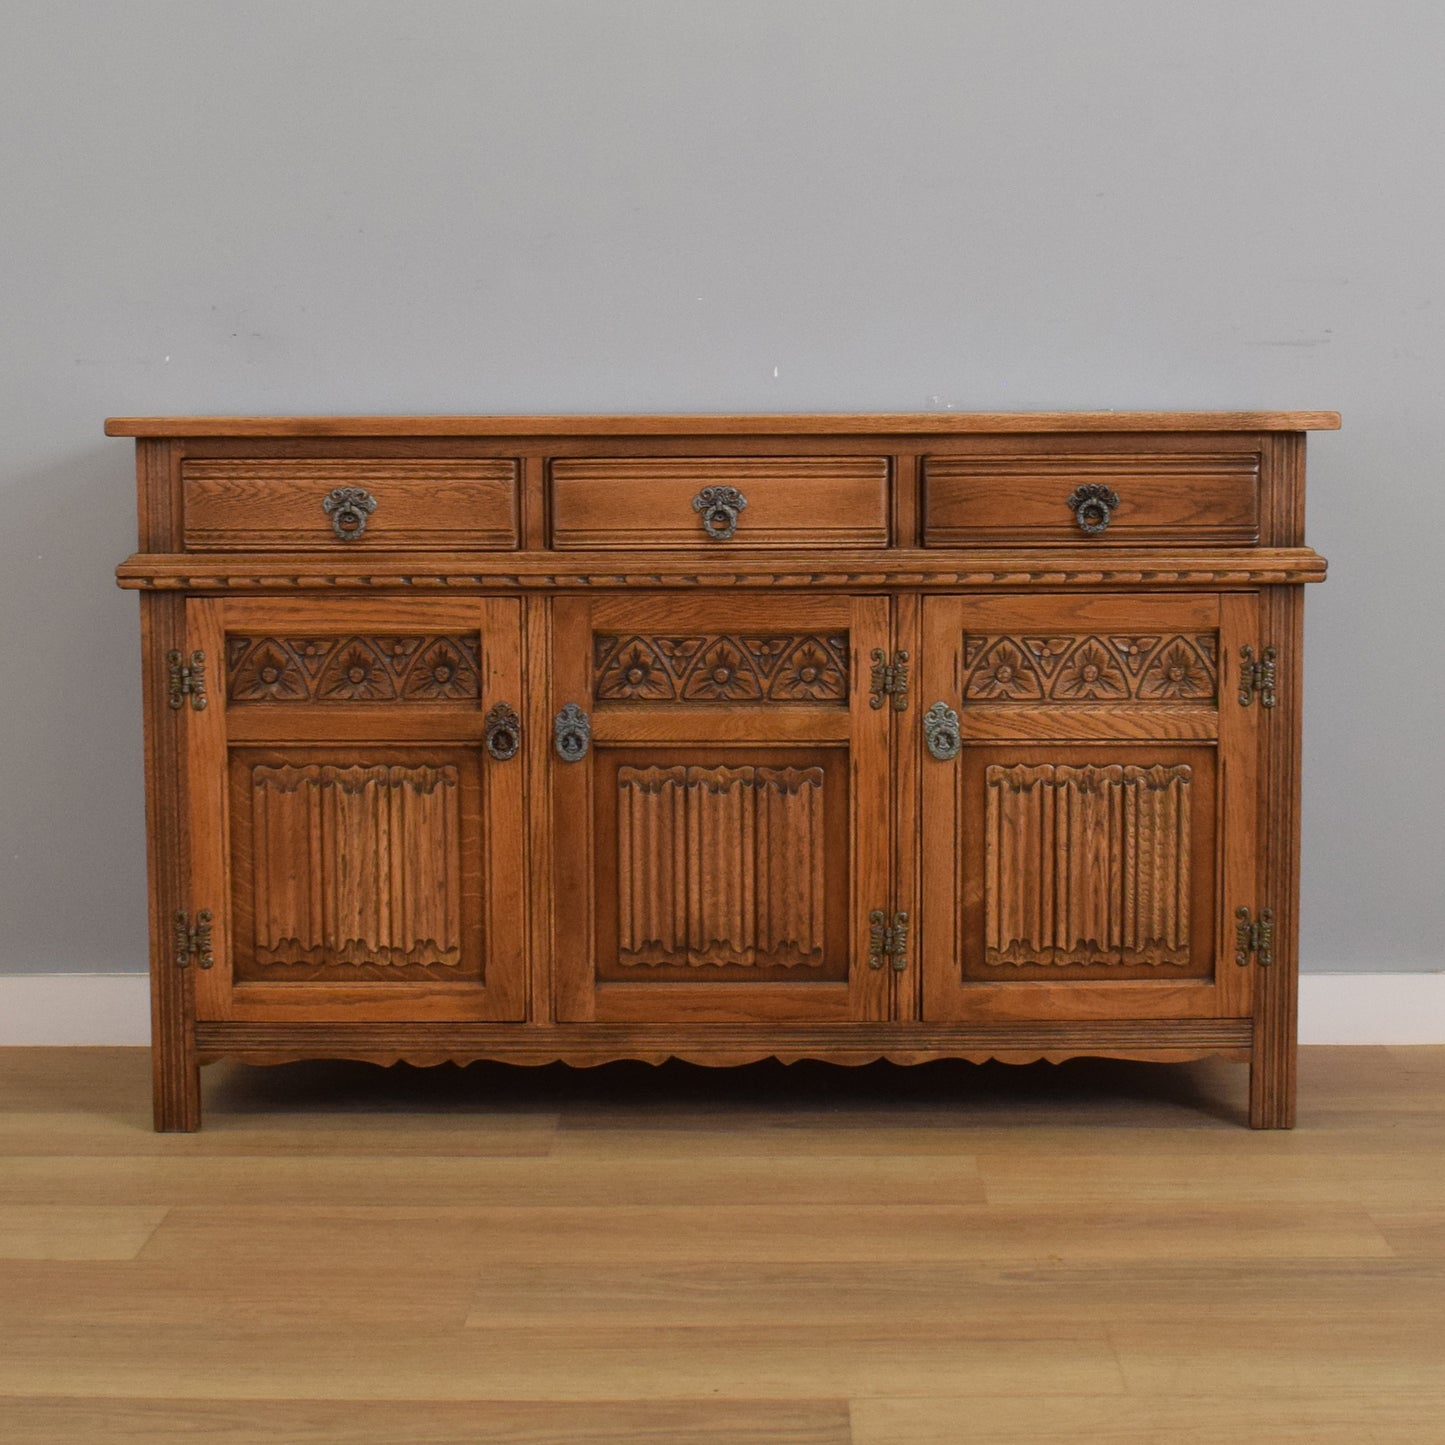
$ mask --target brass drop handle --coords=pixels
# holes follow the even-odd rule
[[[520,720],[514,709],[506,702],[499,702],[490,709],[484,721],[484,738],[487,752],[495,761],[508,761],[518,754],[520,743]]]
[[[1115,491],[1103,484],[1089,484],[1078,487],[1068,499],[1068,505],[1074,513],[1077,524],[1082,532],[1091,535],[1101,534],[1109,527],[1113,512],[1120,506],[1121,499]]]
[[[557,755],[565,763],[580,762],[590,749],[590,720],[587,713],[575,703],[567,703],[556,715],[554,722],[554,744]]]
[[[956,758],[961,748],[960,722],[958,713],[943,701],[939,701],[930,707],[924,715],[923,724],[926,744],[931,755],[937,760],[946,761]]]
[[[710,486],[702,489],[692,500],[692,508],[699,514],[705,534],[714,540],[723,541],[730,539],[736,531],[740,512],[748,506],[747,499],[737,488],[728,486]]]
[[[331,520],[333,528],[339,540],[346,542],[357,540],[364,534],[368,517],[377,507],[377,500],[363,489],[355,487],[341,487],[332,490],[323,500],[322,507]]]

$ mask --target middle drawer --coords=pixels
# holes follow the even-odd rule
[[[635,457],[558,458],[549,464],[553,547],[564,549],[625,547],[631,549],[879,547],[888,545],[890,466],[888,457]]]

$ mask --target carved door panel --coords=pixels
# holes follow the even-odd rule
[[[187,712],[192,907],[210,912],[210,967],[194,957],[197,1016],[204,1019],[519,1020],[525,1012],[523,792],[519,726],[505,711],[521,707],[520,604],[514,600],[316,604],[261,600],[191,599],[187,614],[189,644],[204,655],[205,707]]]
[[[887,599],[801,596],[633,596],[557,600],[554,612],[553,713],[572,706],[587,714],[591,734],[583,757],[575,728],[554,747],[552,775],[556,869],[554,978],[559,1019],[629,1022],[825,1021],[886,1018],[891,990],[889,960],[870,948],[870,912],[889,906],[889,732],[893,695],[869,696],[874,650],[882,659],[889,640]]]
[[[937,1020],[1246,1016],[1251,1012],[1252,968],[1236,966],[1235,909],[1255,906],[1256,732],[1260,708],[1238,702],[1240,649],[1255,639],[1256,598],[1234,595],[931,599],[924,603],[924,654],[918,700],[927,746],[922,762],[923,895],[921,913],[924,1017]]]

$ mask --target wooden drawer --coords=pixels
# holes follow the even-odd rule
[[[555,459],[550,468],[552,540],[556,548],[698,549],[887,546],[888,539],[890,465],[885,457],[612,457]],[[726,490],[733,489],[746,503],[740,508]]]
[[[519,545],[519,463],[511,459],[186,458],[182,464],[186,548],[211,551],[339,549],[420,550],[513,549]],[[360,535],[339,536],[337,530],[361,518]],[[359,489],[363,497],[346,499],[337,495],[346,489]]]
[[[1256,449],[1223,450],[1215,448],[1104,451],[1092,448],[1019,455],[1017,449],[925,458],[924,528],[926,545],[941,546],[1004,542],[1058,544],[1162,543],[1209,545],[1253,545],[1259,538],[1260,452]]]

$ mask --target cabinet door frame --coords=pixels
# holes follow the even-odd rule
[[[1019,1022],[1046,1020],[1246,1018],[1253,1012],[1253,968],[1235,964],[1234,909],[1256,906],[1260,853],[1256,826],[1260,707],[1238,704],[1240,647],[1258,641],[1259,601],[1254,593],[1190,594],[1028,595],[1022,597],[932,596],[925,599],[919,713],[941,698],[960,714],[962,749],[954,760],[939,760],[925,751],[920,764],[919,817],[924,858],[921,908],[922,1018],[933,1022]],[[1211,977],[1187,979],[968,980],[964,976],[965,951],[977,945],[964,929],[964,893],[969,886],[982,888],[983,839],[962,837],[959,772],[966,748],[1014,745],[1031,754],[1114,743],[1126,752],[1213,744],[1215,751],[1214,857],[1194,864],[1214,869],[1212,937],[1214,966]],[[1179,707],[1092,703],[1022,709],[1011,719],[1008,708],[980,708],[972,718],[963,698],[965,675],[962,640],[971,625],[985,632],[1023,626],[1031,604],[1046,615],[1049,601],[1062,618],[1075,606],[1079,618],[1056,628],[1072,633],[1112,629],[1146,634],[1168,627],[1218,629],[1216,705]]]
[[[196,1018],[209,1021],[522,1021],[527,998],[526,883],[523,823],[525,748],[509,761],[494,760],[484,750],[485,713],[498,701],[522,711],[521,609],[518,599],[338,601],[191,597],[186,602],[187,649],[205,653],[206,707],[184,711],[191,910],[210,910],[213,967],[193,966]],[[238,982],[235,972],[230,756],[232,747],[355,748],[369,744],[392,754],[412,748],[475,750],[480,776],[480,855],[478,868],[480,896],[459,898],[457,907],[476,909],[480,917],[482,978],[453,981],[376,982]],[[473,706],[408,704],[263,704],[234,711],[228,704],[227,634],[264,631],[307,637],[372,633],[479,633],[481,696]]]
[[[891,706],[871,707],[869,688],[873,651],[892,647],[888,597],[804,594],[741,595],[712,593],[561,597],[553,603],[553,658],[550,712],[553,716],[568,702],[581,706],[590,716],[593,747],[580,763],[551,758],[554,863],[553,972],[555,1017],[558,1021],[651,1024],[787,1024],[885,1020],[891,1014],[891,969],[868,967],[870,911],[891,908]],[[845,744],[849,779],[847,975],[839,983],[765,981],[599,981],[595,764],[597,744],[663,746]],[[599,706],[594,695],[593,632],[658,631],[660,621],[677,632],[803,632],[846,628],[850,639],[847,706],[677,706],[668,713]]]

